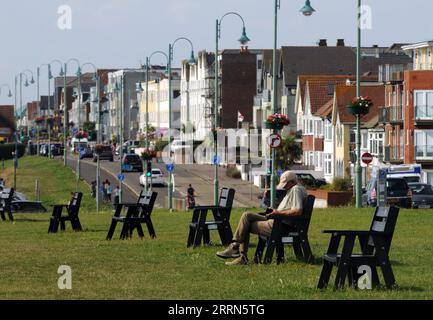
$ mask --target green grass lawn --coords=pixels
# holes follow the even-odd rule
[[[391,258],[399,289],[391,291],[382,290],[360,291],[349,289],[335,292],[332,288],[322,291],[315,289],[321,269],[320,258],[327,248],[329,236],[321,233],[322,229],[368,229],[372,216],[372,209],[356,210],[352,208],[314,210],[310,231],[310,241],[318,264],[309,265],[296,261],[290,247],[286,248],[287,263],[280,265],[255,265],[228,267],[214,253],[222,247],[216,245],[195,249],[186,249],[186,241],[191,213],[170,213],[163,210],[155,210],[153,219],[158,238],[140,240],[135,236],[133,240],[119,241],[117,232],[114,240],[110,242],[105,240],[112,213],[107,210],[103,213],[96,214],[91,200],[87,194],[84,209],[80,214],[84,232],[75,234],[68,228],[67,233],[47,234],[49,214],[33,215],[16,215],[16,223],[0,222],[0,254],[1,258],[0,281],[0,298],[5,299],[252,299],[256,300],[279,299],[433,299],[433,257],[431,249],[433,245],[433,211],[401,211],[391,251]],[[35,188],[30,181],[48,176],[44,181],[43,198],[48,204],[68,200],[70,191],[75,188],[74,175],[54,160],[27,158],[19,162],[22,169],[27,163],[33,166],[18,175],[18,185],[24,187],[27,180],[29,193]],[[57,286],[58,275],[57,271],[60,264],[72,267],[72,290],[60,291]],[[242,211],[235,210],[232,220],[232,227],[236,225]],[[10,168],[3,173],[9,183]],[[217,234],[213,233],[210,237],[218,243]],[[253,235],[252,246],[258,242]],[[256,248],[251,247],[250,257]],[[88,187],[82,186],[88,195]]]

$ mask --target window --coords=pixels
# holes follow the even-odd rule
[[[330,121],[329,120],[325,120],[325,140],[332,140],[333,136],[332,138],[332,125]]]
[[[433,130],[415,130],[414,136],[415,138],[415,158],[418,159],[433,158]]]
[[[324,157],[324,171],[326,175],[332,175],[332,154],[325,154]]]
[[[418,119],[429,119],[433,118],[433,91],[415,91],[414,93],[415,99],[414,103],[415,107],[415,118]]]

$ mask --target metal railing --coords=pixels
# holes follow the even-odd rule
[[[425,119],[429,120],[433,120],[433,106],[431,105],[417,105],[419,106],[415,106],[415,119],[418,120]]]
[[[418,160],[426,159],[430,159],[433,160],[433,145],[419,145],[415,146],[415,158]]]
[[[384,161],[388,162],[397,161],[403,161],[404,159],[404,145],[400,145],[402,146],[386,146],[384,152]]]

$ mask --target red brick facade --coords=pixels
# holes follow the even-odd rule
[[[433,129],[433,122],[417,123],[415,121],[415,109],[414,105],[415,101],[414,92],[416,90],[433,90],[433,70],[426,70],[424,71],[406,71],[404,75],[404,89],[406,100],[404,104],[405,116],[404,126],[405,136],[405,155],[404,162],[407,164],[415,163],[415,147],[414,130],[419,129]],[[433,161],[426,161],[422,168],[433,168]]]
[[[257,55],[247,52],[240,52],[236,54],[232,53],[223,53],[221,64],[222,83],[221,88],[221,103],[222,107],[221,114],[221,120],[220,124],[222,128],[237,128],[238,110],[245,118],[244,122],[252,123],[253,117],[252,107],[254,98],[256,94],[257,74]]]
[[[322,138],[316,138],[311,135],[304,135],[303,137],[303,141],[302,148],[303,146],[303,151],[314,151],[323,152],[324,150],[324,139]]]

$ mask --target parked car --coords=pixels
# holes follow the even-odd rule
[[[412,192],[412,207],[415,208],[424,209],[429,208],[433,208],[433,189],[431,185],[422,183],[409,183],[409,187],[411,188]]]
[[[319,179],[315,178],[312,174],[306,173],[296,173],[300,182],[306,187],[311,188],[319,188],[322,186],[327,184],[327,183],[325,179]]]
[[[87,158],[93,158],[93,150],[89,147],[84,147],[79,150],[79,157],[81,160]]]
[[[136,154],[126,154],[123,156],[122,163],[122,172],[133,172],[137,171],[139,172],[143,172],[143,167],[141,157]]]
[[[386,183],[386,189],[387,197],[386,201],[388,205],[393,205],[404,208],[412,208],[412,191],[408,184],[404,178],[387,178]],[[377,187],[377,178],[373,178],[369,182],[365,191],[366,205],[376,207],[378,194]]]
[[[152,178],[150,179],[148,179],[148,185],[152,184],[152,186],[156,185],[165,186],[166,184],[166,180],[165,180],[163,172],[158,168],[154,168],[153,170],[152,168]],[[144,187],[146,183],[146,174],[144,174],[140,176],[139,180],[141,187]]]
[[[108,160],[111,162],[115,161],[114,160],[114,156],[112,148],[110,145],[104,145],[101,154],[99,155],[99,159],[102,160]],[[95,152],[95,150],[93,150],[93,162],[97,162],[97,155]]]

